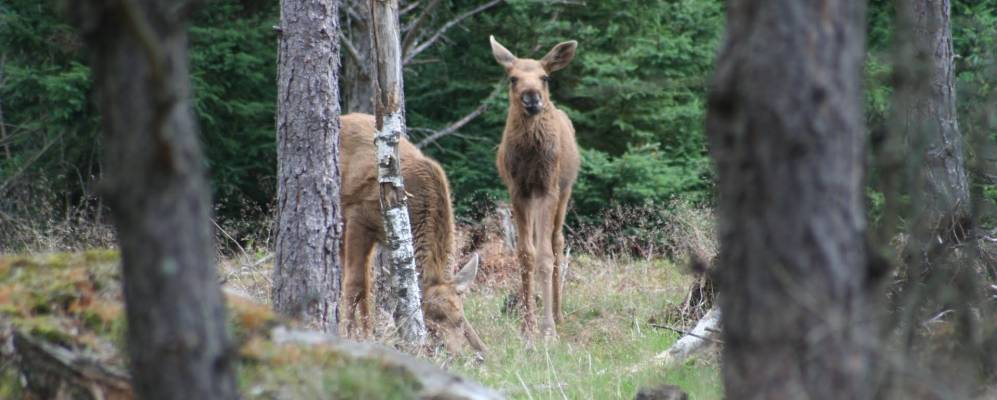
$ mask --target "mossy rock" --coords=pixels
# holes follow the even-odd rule
[[[437,387],[448,387],[439,383],[468,385],[462,378],[448,375],[428,364],[383,348],[374,348],[369,344],[345,345],[333,338],[323,337],[320,342],[275,342],[271,332],[295,324],[274,314],[270,308],[232,290],[226,290],[227,325],[239,351],[238,379],[243,396],[250,399],[327,398],[409,399],[426,396],[425,376],[430,376]],[[32,256],[0,257],[0,325],[29,338],[118,370],[125,370],[125,316],[122,302],[118,253],[110,250],[94,250],[81,253],[61,253]],[[18,374],[11,371],[10,364],[0,365],[0,397],[16,396]],[[356,353],[354,347],[371,350],[372,358]],[[445,398],[466,398],[458,395]],[[21,362],[21,367],[32,364]]]

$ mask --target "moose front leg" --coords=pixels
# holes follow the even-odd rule
[[[559,325],[562,321],[562,303],[561,298],[563,274],[562,267],[565,266],[565,245],[563,231],[563,226],[566,210],[571,193],[571,188],[569,187],[562,191],[557,202],[557,208],[555,212],[551,238],[554,256],[553,272],[552,276],[553,300],[553,310],[555,323]]]
[[[345,335],[350,338],[359,335],[365,338],[370,336],[369,295],[371,291],[370,284],[370,254],[374,243],[373,234],[351,219],[347,219],[345,224],[344,257],[346,261],[343,266],[343,296],[341,307],[345,307],[345,312],[341,312],[344,318],[345,326]],[[356,312],[359,305],[360,311],[360,319],[359,327],[356,318]]]
[[[554,246],[551,233],[556,222],[557,200],[551,196],[536,200],[534,209],[536,214],[535,237],[537,255],[536,262],[539,269],[542,294],[544,306],[544,312],[541,330],[544,336],[554,338],[556,337],[555,317],[557,313],[557,283],[554,279],[556,270]]]
[[[517,232],[517,254],[521,267],[522,276],[520,298],[523,310],[522,333],[528,337],[535,332],[535,304],[533,296],[533,283],[535,267],[535,248],[533,238],[534,209],[531,199],[513,199],[513,211]]]

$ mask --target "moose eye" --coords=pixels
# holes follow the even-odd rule
[[[509,78],[510,84],[516,84],[518,82],[518,78],[516,77],[511,77]]]
[[[543,82],[548,83],[551,81],[551,77],[546,75],[541,78]]]

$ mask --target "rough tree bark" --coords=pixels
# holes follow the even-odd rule
[[[970,228],[970,212],[969,189],[964,160],[964,146],[957,122],[953,51],[950,22],[950,0],[903,0],[897,2],[898,22],[898,39],[897,85],[894,98],[896,106],[897,127],[902,130],[911,153],[919,156],[914,158],[916,174],[913,188],[916,226],[923,243],[957,243],[966,238],[966,230]]]
[[[866,276],[865,227],[862,194],[864,146],[861,82],[864,48],[864,2],[851,0],[733,0],[728,3],[726,41],[721,50],[709,97],[707,127],[710,149],[718,171],[720,252],[717,265],[723,314],[724,370],[726,397],[734,399],[868,399],[874,397],[874,365],[875,333]]]
[[[946,387],[945,394],[936,397],[970,397],[967,390],[985,373],[980,369],[994,358],[984,350],[987,321],[979,317],[989,314],[978,309],[984,301],[981,254],[969,249],[979,249],[973,234],[973,213],[964,155],[964,145],[957,121],[953,50],[949,0],[902,0],[896,2],[897,24],[893,126],[888,141],[908,155],[906,162],[892,163],[901,172],[910,172],[894,179],[908,184],[911,202],[909,236],[900,266],[904,282],[896,287],[898,295],[890,298],[902,309],[891,316],[902,335],[899,340],[912,352],[916,349],[932,355],[927,366],[933,370],[929,379],[921,379],[903,386],[924,387]],[[926,325],[923,320],[946,320],[952,325],[952,332],[947,339],[952,344],[940,351],[934,346],[920,346],[929,339],[921,335]],[[900,370],[893,377],[902,382],[906,371]],[[974,241],[970,246],[962,246],[968,239]]]
[[[371,41],[373,46],[375,102],[377,133],[375,139],[381,205],[386,235],[386,243],[391,255],[391,270],[390,287],[394,302],[393,317],[401,338],[411,346],[420,346],[425,342],[426,332],[421,306],[421,296],[418,275],[415,263],[413,243],[405,190],[400,168],[401,164],[397,142],[405,135],[403,74],[397,0],[370,0]]]
[[[341,286],[340,241],[342,235],[340,202],[338,72],[339,52],[338,0],[282,0],[281,5],[281,22],[279,33],[277,141],[278,145],[278,206],[276,251],[272,298],[275,310],[283,314],[298,317],[329,333],[338,334],[338,306]]]
[[[111,209],[121,253],[129,357],[136,396],[145,399],[237,399],[231,346],[226,334],[223,301],[213,263],[214,256],[209,221],[210,201],[195,119],[191,110],[187,52],[186,22],[191,3],[162,0],[130,0],[114,1],[89,0],[69,2],[70,13],[89,48],[104,130],[104,171],[101,189]]]

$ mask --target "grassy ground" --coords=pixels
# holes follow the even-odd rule
[[[489,356],[481,365],[471,362],[455,363],[452,368],[514,398],[535,399],[589,399],[632,398],[639,388],[667,383],[681,386],[694,399],[722,399],[722,386],[715,358],[700,359],[670,370],[654,367],[634,368],[665,349],[678,338],[675,333],[650,327],[649,320],[667,320],[666,312],[681,302],[691,278],[670,262],[617,262],[580,257],[574,260],[564,292],[565,321],[559,328],[559,340],[552,343],[539,342],[529,351],[519,333],[519,317],[501,313],[504,300],[514,289],[511,282],[480,288],[466,297],[465,308],[469,318],[489,348]]]
[[[465,299],[466,314],[491,351],[485,361],[436,359],[438,363],[517,399],[591,399],[632,398],[639,388],[667,383],[680,386],[695,399],[720,399],[722,391],[716,360],[712,355],[675,368],[638,367],[678,339],[675,333],[650,327],[650,321],[668,322],[670,312],[680,303],[692,278],[670,262],[605,260],[579,256],[572,261],[564,294],[565,322],[559,327],[560,339],[555,342],[539,342],[528,350],[519,334],[519,316],[501,312],[507,295],[515,292],[518,280],[508,265],[499,272],[485,270],[480,284]],[[120,299],[116,251],[98,251],[0,258],[0,323],[12,323],[17,328],[74,349],[104,349],[109,363],[124,368],[118,349],[122,346],[124,325]],[[247,398],[270,398],[279,393],[296,398],[323,398],[323,392],[353,393],[345,398],[407,398],[413,391],[405,378],[380,375],[377,366],[344,364],[335,357],[317,351],[271,346],[265,337],[274,318],[265,304],[269,291],[271,266],[266,252],[223,260],[219,272],[226,285],[249,295],[252,299],[229,298],[230,326],[241,347],[240,385]],[[0,361],[0,398],[18,398],[17,379],[10,364]]]

